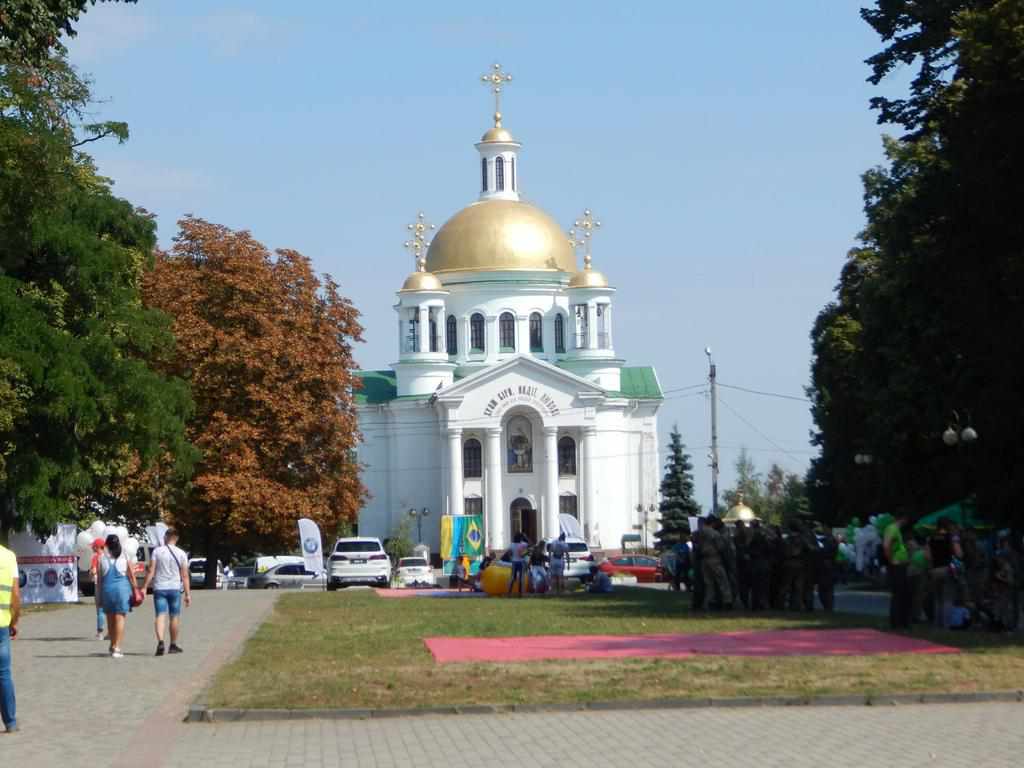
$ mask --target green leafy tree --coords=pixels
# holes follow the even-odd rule
[[[4,472],[0,480],[0,537],[29,525],[42,532],[58,521],[93,516],[89,505],[120,479],[136,459],[144,465],[162,453],[171,456],[176,470],[186,474],[193,454],[184,438],[184,423],[192,405],[185,383],[156,374],[147,362],[174,345],[167,317],[142,305],[140,285],[156,242],[152,217],[111,194],[108,182],[97,175],[90,159],[80,149],[83,138],[99,137],[105,130],[81,123],[90,103],[89,87],[60,56],[33,67],[11,61],[0,46],[0,382],[0,391],[15,389],[13,411],[10,394],[0,398],[8,415],[0,420]]]
[[[762,516],[766,498],[764,478],[757,468],[746,447],[742,445],[734,465],[736,476],[736,482],[734,487],[725,491],[723,495],[726,511],[740,502],[741,494],[744,503],[758,514]]]
[[[402,516],[398,524],[390,537],[385,541],[385,550],[392,562],[397,565],[398,561],[403,558],[413,555],[412,524],[409,516]]]
[[[689,517],[700,515],[700,506],[694,498],[694,486],[690,456],[686,453],[678,427],[674,426],[670,434],[669,451],[665,466],[665,471],[660,487],[661,500],[659,505],[661,528],[655,533],[656,545],[659,549],[669,548],[679,542],[685,533],[689,531]]]
[[[11,58],[31,63],[37,63],[45,59],[51,52],[66,53],[61,36],[70,38],[76,36],[74,25],[88,8],[100,2],[117,2],[118,0],[4,0],[0,7],[0,50],[5,50]],[[119,0],[127,3],[134,3],[136,0]]]
[[[864,174],[866,225],[854,260],[848,260],[854,280],[841,279],[838,301],[822,315],[813,335],[817,370],[812,370],[812,397],[821,456],[809,472],[813,507],[845,508],[845,516],[903,506],[920,515],[976,491],[980,514],[995,522],[1023,523],[1017,502],[1024,488],[1020,471],[1024,414],[1019,403],[1024,381],[1006,356],[1024,334],[1024,225],[1018,203],[1024,196],[1024,146],[1019,138],[1024,113],[1024,4],[1009,0],[881,0],[862,12],[886,46],[868,61],[876,84],[897,68],[918,68],[906,94],[873,98],[881,122],[897,126],[904,135],[885,139],[886,164]],[[981,436],[969,450],[947,448],[939,438],[955,409]],[[852,460],[858,452],[876,457],[866,472]]]

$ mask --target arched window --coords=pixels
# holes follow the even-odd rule
[[[559,508],[560,514],[567,514],[578,519],[578,500],[576,496],[572,495],[561,495],[559,501]]]
[[[560,475],[573,476],[577,475],[576,450],[576,442],[572,437],[564,436],[558,440],[558,469]]]
[[[500,350],[504,352],[515,351],[515,318],[511,313],[507,312],[501,315],[499,319],[499,344]]]
[[[542,316],[535,312],[531,314],[529,322],[530,348],[530,352],[543,352]]]
[[[478,478],[482,477],[482,450],[481,443],[476,438],[471,438],[465,441],[463,448],[463,474],[464,478]]]
[[[438,324],[436,318],[432,315],[429,321],[429,344],[430,352],[438,352],[440,343]]]
[[[495,158],[495,177],[496,183],[495,187],[497,191],[504,191],[504,158],[500,156]]]
[[[483,315],[479,313],[474,313],[470,319],[470,352],[484,352],[485,335],[484,331],[485,323]]]
[[[556,315],[554,322],[555,344],[555,352],[560,354],[565,352],[565,324],[563,315],[560,313]]]
[[[514,192],[517,190],[516,177],[516,160],[514,156],[510,159],[511,173],[511,188]]]
[[[486,192],[488,188],[487,169],[487,162],[486,158],[481,158],[482,182],[482,190]]]
[[[508,422],[506,427],[507,441],[506,445],[507,451],[507,472],[512,473],[532,473],[532,424],[529,419],[524,416],[513,416]]]
[[[458,353],[457,330],[457,321],[454,315],[449,315],[446,322],[446,347],[448,355],[455,355]]]

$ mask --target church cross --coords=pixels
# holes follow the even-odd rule
[[[500,63],[495,63],[492,67],[492,71],[481,76],[481,80],[487,87],[491,89],[495,99],[495,111],[494,115],[495,127],[501,127],[502,115],[500,109],[500,102],[503,83],[509,83],[512,79],[512,75],[502,72]]]
[[[574,228],[570,230],[570,241],[574,248],[584,247],[584,268],[587,270],[591,269],[592,256],[591,253],[591,242],[592,234],[601,227],[601,221],[594,219],[590,209],[585,209],[582,218],[574,221]],[[577,241],[577,234],[581,234],[583,239]]]
[[[407,224],[407,230],[412,233],[412,239],[405,241],[404,247],[413,254],[418,272],[426,272],[426,251],[430,244],[426,239],[426,233],[434,229],[434,225],[426,221],[424,212],[418,212],[415,222]]]

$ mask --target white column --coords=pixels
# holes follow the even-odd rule
[[[418,316],[418,320],[419,352],[425,353],[430,351],[429,342],[429,311],[427,305],[422,305],[417,308]]]
[[[505,534],[505,514],[502,497],[502,475],[501,428],[487,428],[486,433],[485,458],[485,514],[489,549],[502,550],[506,547]]]
[[[605,305],[604,311],[605,315],[605,327],[607,342],[607,348],[610,350],[614,349],[612,333],[612,306],[610,303]]]
[[[447,433],[449,452],[449,514],[462,516],[464,504],[463,469],[462,460],[462,428],[449,428]]]
[[[583,428],[582,450],[583,468],[583,504],[580,513],[580,523],[589,541],[593,527],[597,518],[596,511],[596,474],[598,470],[596,452],[596,427],[588,426]]]
[[[543,536],[550,538],[557,538],[559,531],[558,515],[559,511],[559,497],[558,474],[557,427],[546,427],[544,429],[545,455],[545,518],[543,528]]]
[[[489,361],[496,359],[500,351],[499,338],[498,321],[496,317],[486,317],[485,331],[486,335],[485,340],[486,359]]]
[[[587,348],[592,350],[597,349],[597,330],[596,303],[592,301],[587,303],[586,307],[587,319]]]

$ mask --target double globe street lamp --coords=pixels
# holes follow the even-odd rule
[[[422,523],[424,518],[429,516],[430,512],[428,508],[424,507],[421,511],[414,508],[410,509],[408,514],[416,521],[417,527],[417,543],[422,543]]]
[[[964,452],[962,456],[963,479],[965,487],[964,491],[968,498],[972,491],[973,482],[970,459],[968,455],[970,446],[977,441],[979,437],[978,433],[970,424],[970,417],[968,412],[968,426],[961,427],[959,413],[952,411],[953,420],[942,433],[942,441],[949,448],[961,447]],[[960,522],[962,526],[966,524],[964,517],[964,506],[961,504],[961,518]]]

